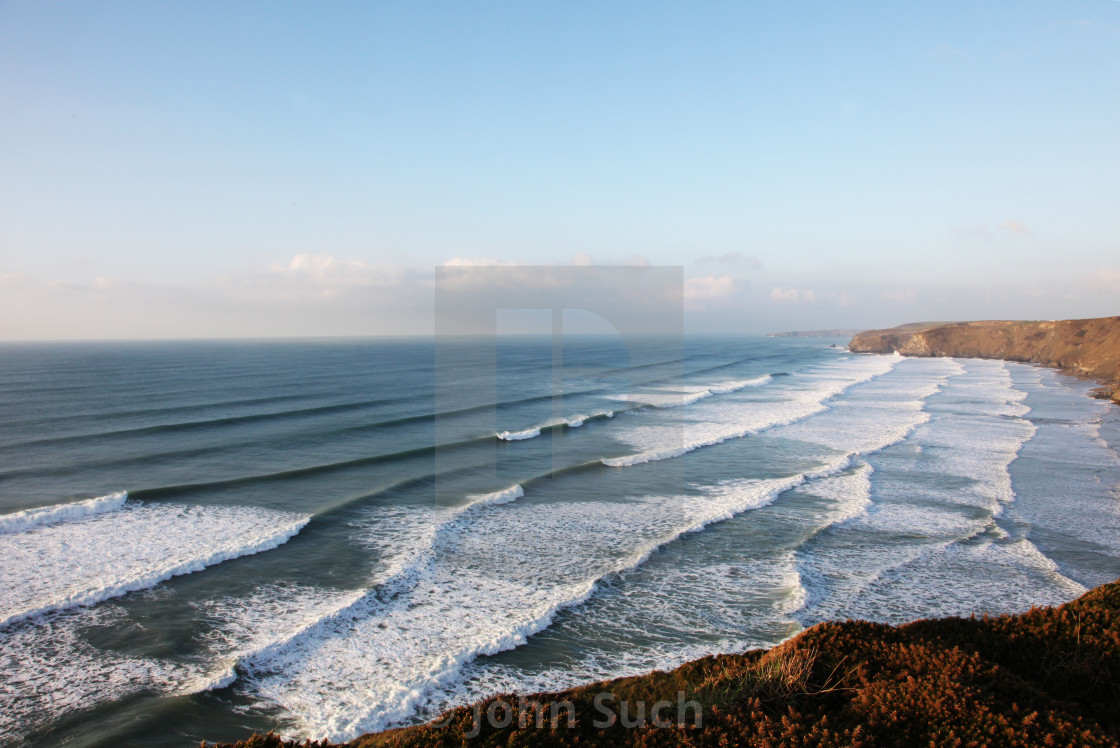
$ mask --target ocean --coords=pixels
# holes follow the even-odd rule
[[[1086,395],[1094,385],[1042,368],[1008,362],[851,354],[840,339],[537,337],[510,337],[495,341],[403,339],[333,341],[3,344],[0,361],[0,744],[17,746],[190,745],[275,730],[287,736],[338,739],[418,721],[493,693],[544,691],[671,667],[703,655],[771,646],[824,619],[860,618],[895,623],[930,616],[1017,612],[1067,601],[1120,575],[1120,415],[1115,407]]]

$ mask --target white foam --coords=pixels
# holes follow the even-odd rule
[[[801,626],[789,616],[805,604],[809,595],[801,583],[793,552],[777,553],[760,549],[759,556],[739,561],[681,567],[679,563],[696,564],[696,549],[683,558],[671,557],[647,565],[648,553],[622,583],[609,589],[565,618],[560,646],[569,639],[590,642],[581,646],[581,658],[573,661],[565,657],[562,666],[491,664],[489,660],[476,660],[467,665],[459,677],[433,690],[430,706],[421,709],[426,716],[497,693],[548,691],[606,678],[671,668],[702,655],[774,644],[774,637],[785,638],[798,632]],[[726,500],[722,513],[715,505],[704,506],[704,519],[695,523],[695,529],[765,505],[795,486],[833,502],[823,518],[812,511],[811,523],[839,523],[862,514],[870,504],[870,466],[862,462],[851,468],[850,455],[834,457],[819,468],[783,479],[767,481],[731,481],[705,489],[705,495]],[[878,420],[864,427],[884,433],[867,441],[891,443],[895,433],[890,424]],[[671,589],[672,599],[688,601],[684,606],[667,602],[666,591]],[[610,642],[605,648],[594,646],[598,641]]]
[[[814,482],[804,488],[806,492],[832,502],[824,518],[826,525],[839,524],[864,515],[872,504],[871,497],[871,476],[874,470],[869,464],[860,462],[852,471]]]
[[[690,405],[713,395],[712,389],[706,388],[680,388],[674,391],[659,392],[653,391],[648,392],[611,395],[607,399],[629,402],[634,402],[660,409],[675,408]]]
[[[77,521],[121,509],[124,505],[128,496],[127,492],[120,492],[73,503],[34,508],[9,514],[0,515],[0,534],[7,534],[23,532],[48,524]]]
[[[505,431],[497,433],[497,438],[507,441],[527,440],[538,436],[542,433],[539,428],[533,428],[522,431],[516,432]]]
[[[313,627],[304,636],[255,659],[247,685],[255,695],[273,701],[296,720],[293,729],[300,735],[345,739],[407,719],[427,698],[432,689],[456,678],[463,665],[479,657],[522,645],[529,636],[549,626],[558,611],[586,602],[605,578],[642,565],[660,547],[709,524],[770,502],[782,491],[806,479],[799,475],[781,479],[741,481],[714,486],[695,496],[646,497],[622,505],[596,502],[579,503],[577,511],[557,511],[557,505],[521,502],[499,511],[491,504],[474,504],[468,523],[440,535],[438,549],[409,572],[358,604],[360,610]]]
[[[47,726],[60,715],[72,717],[79,712],[144,691],[166,692],[175,689],[177,684],[199,676],[192,666],[167,660],[129,656],[110,649],[94,649],[82,634],[92,627],[118,628],[126,624],[124,610],[110,604],[47,615],[33,621],[26,621],[0,630],[0,745],[15,745],[23,737]]]
[[[525,494],[523,487],[518,483],[508,488],[496,492],[485,494],[473,494],[466,497],[469,506],[499,504],[508,503],[524,496]]]
[[[565,420],[565,424],[571,428],[576,428],[580,427],[588,420],[600,417],[613,418],[615,413],[611,410],[605,410],[587,415],[583,414],[572,416]]]
[[[249,596],[198,605],[211,630],[205,668],[183,668],[154,661],[124,661],[90,651],[89,662],[104,656],[105,673],[93,664],[87,681],[64,660],[57,677],[76,680],[74,701],[59,697],[65,708],[97,702],[99,682],[111,699],[143,688],[181,694],[240,683],[246,692],[291,715],[290,733],[341,740],[413,717],[426,702],[454,706],[495,692],[548,690],[675,665],[703,654],[774,643],[749,627],[780,624],[804,604],[803,619],[852,615],[890,620],[965,609],[984,598],[997,601],[995,610],[1066,599],[1082,590],[1031,543],[1006,535],[992,518],[1017,500],[1006,468],[1033,433],[1022,399],[1001,364],[892,357],[859,357],[788,378],[764,392],[697,402],[695,422],[671,422],[696,443],[758,423],[766,438],[799,440],[822,465],[805,473],[764,480],[733,480],[680,495],[597,501],[547,496],[517,503],[525,493],[521,485],[467,496],[461,506],[375,506],[357,527],[365,543],[379,554],[367,586],[353,591],[289,584],[265,585]],[[660,551],[683,535],[766,505],[794,486],[818,500],[800,499],[799,530],[817,527],[823,536],[808,558],[781,550],[675,568]],[[588,639],[564,668],[491,667],[481,656],[511,649],[554,624],[561,609],[565,628],[574,620],[587,627]],[[49,646],[33,636],[41,656],[34,664],[10,659],[35,679],[0,677],[0,743],[8,713],[23,721],[49,703]],[[626,430],[627,440],[654,453],[668,449],[664,424]],[[644,626],[645,646],[616,651],[594,647],[617,631]],[[23,641],[14,636],[60,614],[0,628],[0,661]],[[129,517],[137,511],[126,506],[93,519],[35,529],[15,537]],[[921,483],[919,467],[954,484]],[[690,623],[708,627],[704,641],[688,638]],[[1078,428],[1079,446],[1091,438],[1091,428]],[[876,469],[854,458],[876,454]],[[27,689],[46,689],[42,698],[21,695]],[[883,377],[870,372],[884,361],[890,364]],[[782,513],[789,502],[775,503],[766,513]],[[106,605],[61,616],[101,612]],[[643,410],[642,418],[674,415]],[[575,428],[583,415],[564,421]]]
[[[762,376],[745,380],[731,380],[713,385],[709,388],[712,393],[717,394],[726,394],[750,387],[757,387],[772,381],[772,376],[768,374]]]
[[[299,584],[269,584],[261,587],[245,598],[226,598],[196,603],[201,618],[213,628],[203,637],[211,656],[204,671],[175,684],[174,691],[184,695],[228,687],[238,679],[237,668],[258,659],[268,659],[264,654],[273,649],[282,648],[319,622],[339,615],[350,608],[368,593],[367,589],[348,590],[328,589]]]
[[[957,569],[958,579],[946,575],[933,582],[924,569],[947,554],[958,553],[957,546],[980,543],[973,539],[983,535],[1002,553],[1015,542],[995,521],[1015,498],[1008,467],[1035,432],[1034,426],[1020,417],[1026,410],[1002,362],[965,361],[965,373],[952,376],[942,387],[940,395],[924,403],[931,420],[916,427],[904,445],[913,449],[897,449],[876,459],[877,504],[814,537],[799,553],[799,568],[811,591],[809,605],[799,616],[804,624],[836,618],[861,617],[894,622],[946,613],[934,604],[930,586],[953,587],[973,586],[977,569]],[[1036,581],[1046,576],[1047,599],[1068,593],[1074,587],[1037,557],[1020,551],[1016,556]],[[1014,574],[995,581],[986,579],[981,586],[1006,585]],[[1001,587],[1007,600],[1010,588]]]
[[[514,441],[530,439],[540,436],[543,430],[562,425],[572,428],[579,428],[588,420],[601,417],[613,418],[615,413],[611,410],[604,410],[589,414],[579,414],[563,418],[554,419],[522,431],[503,431],[496,434],[497,438],[506,441]]]
[[[277,653],[293,647],[298,648],[302,639],[314,639],[316,632],[338,625],[339,621],[362,616],[377,588],[391,588],[406,585],[429,560],[441,535],[452,534],[480,508],[508,503],[524,496],[523,486],[516,484],[497,492],[467,495],[463,504],[451,508],[434,505],[372,507],[366,520],[356,525],[366,531],[364,544],[382,553],[367,587],[351,590],[328,590],[300,585],[292,586],[265,585],[246,599],[226,598],[199,606],[215,623],[215,631],[209,635],[217,663],[202,676],[182,686],[180,691],[189,693],[227,687],[238,679],[238,668],[257,673]]]
[[[602,587],[590,601],[570,613],[541,636],[547,638],[541,649],[554,655],[516,661],[491,658],[479,658],[464,666],[459,677],[433,690],[418,716],[428,720],[451,708],[475,702],[497,694],[549,692],[603,680],[672,669],[692,660],[720,652],[733,652],[773,645],[775,636],[784,638],[801,630],[788,614],[800,606],[803,592],[790,554],[752,556],[705,564],[694,552],[658,557],[637,571],[625,573],[625,582]],[[571,652],[573,642],[580,642],[578,657]]]
[[[639,403],[661,409],[674,408],[690,405],[717,394],[727,394],[751,387],[758,387],[772,380],[771,374],[744,380],[729,380],[708,386],[693,386],[683,385],[672,387],[667,387],[645,392],[621,394],[608,396],[609,399]]]
[[[634,427],[619,435],[623,440],[641,450],[634,454],[602,459],[603,464],[610,467],[624,467],[677,457],[699,449],[761,432],[776,426],[794,423],[826,410],[826,402],[852,386],[887,373],[899,363],[901,357],[883,356],[870,356],[822,365],[814,374],[789,376],[790,381],[782,393],[786,399],[779,400],[769,399],[729,404],[723,402],[700,408],[686,422],[679,419],[668,422]]]
[[[275,548],[295,535],[310,520],[309,516],[248,507],[159,504],[127,504],[114,512],[93,515],[78,521],[39,526],[27,532],[0,536],[0,556],[5,560],[0,570],[0,627],[46,612],[88,605],[155,585],[174,576],[191,573],[221,562]]]
[[[976,541],[951,543],[929,547],[909,560],[881,572],[867,585],[851,613],[857,617],[895,623],[932,616],[1016,613],[1037,606],[1059,605],[1087,592],[1085,587],[1061,575],[1054,564],[1026,539],[1013,540],[994,536]]]
[[[1016,500],[1007,507],[1007,517],[1019,526],[1025,526],[1027,535],[1046,552],[1056,552],[1064,574],[1089,587],[1115,580],[1120,568],[1120,503],[1116,489],[1120,484],[1120,457],[1101,437],[1102,417],[1109,412],[1110,404],[1084,396],[1084,385],[1052,371],[1023,365],[1011,365],[1011,372],[1016,380],[1031,388],[1032,419],[1036,422],[1037,432],[1021,453],[1026,462],[1014,473]],[[1063,552],[1076,547],[1077,553]]]
[[[953,377],[959,376],[963,369],[953,361],[945,359],[906,359],[898,364],[889,377],[880,377],[861,383],[847,391],[845,399],[833,398],[827,410],[793,423],[781,425],[768,431],[768,436],[805,442],[856,455],[873,453],[904,440],[920,425],[931,420],[925,409],[926,401],[936,393]]]
[[[706,386],[692,385],[678,385],[645,392],[609,395],[607,399],[641,403],[658,408],[678,408],[708,399],[713,395],[722,395],[752,387],[762,386],[773,379],[769,373],[746,380],[730,380]]]
[[[434,538],[431,550],[373,596],[364,597],[350,611],[254,658],[248,690],[294,716],[293,731],[305,736],[345,739],[408,719],[431,698],[444,704],[494,690],[551,690],[539,686],[559,670],[526,674],[509,668],[490,670],[478,657],[515,647],[554,622],[557,611],[581,606],[564,620],[581,619],[583,610],[595,607],[607,579],[618,590],[622,620],[660,613],[667,626],[683,626],[701,600],[704,614],[733,622],[735,611],[719,602],[737,587],[730,582],[710,595],[684,595],[685,606],[666,601],[663,588],[634,585],[655,552],[685,534],[772,502],[777,495],[797,486],[829,503],[805,503],[817,522],[851,541],[836,554],[818,556],[808,566],[804,585],[793,556],[780,557],[770,570],[779,576],[771,587],[775,620],[806,602],[813,606],[806,618],[826,608],[840,614],[893,612],[921,580],[897,569],[921,569],[923,554],[938,554],[986,523],[1013,496],[1005,470],[1032,430],[1021,418],[1021,398],[998,365],[962,366],[954,361],[861,357],[860,363],[887,361],[890,378],[839,365],[793,383],[787,400],[746,403],[765,415],[808,413],[766,434],[815,446],[823,465],[805,473],[770,480],[730,481],[683,496],[654,496],[615,502],[522,502],[499,509],[491,504],[515,488],[479,496]],[[923,459],[968,483],[963,490],[926,486],[916,502],[881,505],[872,501],[872,482],[898,473],[851,462],[855,454],[869,455],[895,444],[903,458]],[[630,659],[604,652],[563,670],[591,678],[624,675],[630,667],[646,669],[746,641],[718,633],[706,645],[659,640]],[[1029,578],[1049,580],[1040,599],[1070,594],[1077,589],[1028,546],[992,531],[993,563],[1029,569]],[[820,577],[833,573],[829,583],[844,585],[845,595],[816,601],[808,594]],[[672,588],[711,585],[711,577],[679,569],[668,576]],[[911,536],[905,546],[877,543],[876,532]],[[985,573],[983,564],[957,568],[960,578]],[[705,405],[704,420],[734,408]],[[952,585],[953,576],[942,573],[937,584]],[[733,412],[722,423],[751,416]],[[955,505],[945,496],[960,493]]]

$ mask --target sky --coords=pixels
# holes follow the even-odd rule
[[[882,327],[927,320],[1094,317],[1120,314],[1120,3],[1115,0],[865,3],[470,2],[0,2],[0,340],[431,334],[435,326],[436,268],[444,266],[679,267],[686,331],[760,335],[779,330]]]

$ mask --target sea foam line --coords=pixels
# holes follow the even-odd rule
[[[870,487],[868,479],[873,469],[865,462],[851,463],[855,456],[875,452],[903,439],[919,425],[928,421],[930,417],[920,410],[920,403],[948,379],[950,372],[934,375],[930,382],[914,391],[917,400],[905,402],[914,407],[913,413],[901,416],[907,421],[903,424],[887,425],[876,437],[862,439],[857,449],[850,449],[847,458],[834,460],[818,468],[784,479],[774,479],[762,490],[725,504],[722,511],[712,511],[660,538],[645,548],[639,549],[620,565],[624,572],[642,566],[659,547],[678,538],[684,533],[701,531],[709,524],[728,519],[743,511],[769,504],[784,492],[806,484],[813,486],[810,490],[820,494],[818,486],[830,486],[831,480],[851,480],[861,485],[855,496],[848,496],[849,491],[824,490],[824,495],[837,501],[830,522],[841,522],[864,511],[870,503]],[[808,595],[797,572],[791,552],[788,576],[790,586],[797,591],[787,603],[787,615],[802,607]],[[751,484],[734,481],[710,490],[731,493],[747,491]],[[611,668],[594,677],[583,678],[583,682],[604,678],[619,677],[627,673]],[[528,692],[540,689],[506,684],[492,692]],[[450,708],[463,702],[445,699],[443,708]],[[568,604],[577,606],[582,601],[577,599]],[[711,652],[705,651],[693,655],[698,657]],[[743,642],[736,642],[730,646],[741,647]],[[648,670],[650,665],[646,664],[642,671]],[[432,689],[443,688],[439,684]]]
[[[768,484],[760,494],[755,483],[741,489],[746,495],[722,504],[718,509],[681,526],[630,554],[603,575],[567,589],[562,599],[524,613],[533,613],[516,625],[477,642],[447,653],[432,669],[421,675],[414,673],[412,683],[404,697],[394,699],[395,707],[382,714],[376,723],[367,723],[368,713],[357,720],[365,730],[407,716],[430,688],[457,673],[462,665],[482,654],[494,653],[523,644],[526,637],[548,626],[559,610],[582,603],[593,594],[599,580],[641,565],[660,547],[689,532],[699,531],[709,524],[726,519],[748,509],[771,502],[783,492],[810,479],[844,469],[850,463],[845,459],[812,471]],[[250,673],[286,672],[285,663],[294,664],[300,661],[300,652],[307,654],[318,650],[312,642],[330,640],[378,613],[385,614],[381,595],[376,599],[360,594],[357,599],[300,632],[241,657],[242,667]],[[431,543],[437,542],[437,536],[459,525],[473,507],[510,501],[525,495],[519,484],[503,491],[471,497],[471,501],[442,523]],[[434,560],[429,549],[384,584],[382,589],[395,588],[403,593],[417,581]],[[345,735],[350,728],[332,718],[328,733],[334,737]],[[221,683],[227,684],[234,675],[231,669]],[[735,492],[735,488],[721,487],[716,491]]]
[[[503,630],[490,632],[480,641],[461,641],[421,672],[413,672],[395,687],[402,689],[382,697],[370,713],[368,704],[345,717],[337,711],[319,714],[325,722],[311,718],[309,735],[339,738],[388,725],[411,714],[431,689],[457,674],[463,665],[481,656],[522,645],[527,637],[549,626],[559,611],[590,599],[603,579],[643,565],[657,549],[689,532],[698,532],[711,523],[725,520],[747,510],[768,504],[782,493],[802,483],[846,469],[850,464],[850,456],[785,479],[713,488],[729,497],[704,514],[645,544],[596,577],[565,587],[562,595],[539,607],[533,606]],[[354,627],[369,628],[371,620],[394,620],[406,611],[416,585],[435,568],[436,560],[429,549],[392,580],[387,580],[376,599],[364,595],[345,610],[326,617],[298,635],[273,644],[242,659],[242,667],[252,675],[259,673],[265,680],[255,682],[260,695],[283,703],[293,695],[283,674],[292,672],[291,678],[313,678],[303,686],[314,688],[313,675],[295,676],[304,666],[306,657],[326,656],[321,647],[332,641],[341,647]],[[524,495],[520,485],[503,491],[474,497],[473,501],[441,525],[438,535],[459,527],[472,507],[508,501]],[[385,607],[384,599],[397,600]],[[439,542],[435,534],[431,543]]]
[[[78,521],[121,509],[127,500],[128,496],[127,490],[103,496],[72,503],[34,508],[0,516],[0,534],[8,534],[24,532],[41,526],[58,523]]]
[[[615,414],[613,410],[605,410],[589,414],[574,415],[566,418],[554,419],[522,431],[503,431],[496,434],[497,438],[504,441],[514,441],[525,440],[537,437],[545,430],[559,426],[565,426],[569,428],[577,428],[582,426],[586,421],[601,418],[613,418]]]
[[[549,627],[561,611],[587,602],[605,581],[643,565],[657,550],[685,535],[774,501],[780,494],[809,480],[844,469],[849,463],[848,457],[814,470],[781,479],[743,481],[714,487],[709,493],[715,499],[704,513],[645,543],[601,570],[596,576],[573,582],[527,598],[520,610],[503,609],[503,614],[481,629],[465,628],[444,631],[436,638],[449,637],[452,649],[430,652],[437,642],[427,642],[428,661],[424,664],[409,660],[409,668],[420,666],[401,675],[399,680],[380,681],[381,693],[376,696],[356,684],[354,689],[330,689],[330,704],[322,703],[321,679],[336,666],[311,665],[306,658],[330,661],[346,652],[355,657],[352,638],[356,637],[370,645],[368,637],[393,639],[396,625],[406,632],[417,627],[406,622],[409,616],[433,615],[441,599],[455,601],[460,594],[453,588],[457,580],[463,585],[461,572],[439,576],[436,563],[416,572],[436,576],[425,585],[420,605],[415,605],[414,591],[406,591],[391,602],[367,609],[364,618],[341,630],[322,630],[318,642],[306,642],[296,651],[273,651],[277,661],[266,664],[264,671],[277,674],[254,683],[258,695],[281,704],[303,723],[303,735],[344,741],[364,732],[383,729],[410,717],[428,699],[433,689],[443,686],[473,660],[522,646],[533,635]],[[370,650],[371,663],[387,656],[397,668],[400,655],[393,647],[383,647],[381,655]],[[448,623],[460,620],[459,611],[447,611]],[[358,700],[349,692],[356,689],[363,694]],[[368,666],[350,667],[364,674]],[[488,592],[492,596],[501,591],[501,585]]]
[[[717,433],[675,445],[644,450],[635,454],[601,459],[604,465],[610,467],[627,467],[645,463],[678,457],[702,448],[722,443],[726,441],[760,433],[774,427],[792,424],[827,410],[826,402],[853,386],[885,374],[892,370],[902,358],[896,357],[882,357],[885,367],[882,371],[874,370],[859,375],[854,379],[831,383],[810,394],[815,398],[797,404],[804,409],[789,415],[776,417],[770,420],[746,426],[731,426]]]
[[[260,672],[264,679],[253,683],[259,695],[287,706],[288,710],[299,715],[308,736],[342,738],[386,726],[410,716],[427,699],[432,689],[444,684],[475,658],[520,646],[532,635],[550,626],[559,611],[581,604],[593,596],[603,580],[641,566],[660,548],[689,533],[774,501],[780,494],[802,484],[849,468],[852,454],[787,478],[718,485],[707,491],[717,499],[701,509],[701,513],[643,544],[592,578],[561,586],[536,604],[531,603],[496,630],[477,632],[479,636],[448,632],[450,648],[417,669],[400,672],[400,680],[382,681],[375,705],[371,692],[363,704],[306,703],[309,694],[316,693],[323,665],[314,661],[328,659],[334,650],[351,651],[348,642],[353,635],[385,637],[387,633],[376,624],[381,621],[392,626],[404,625],[401,616],[423,614],[411,612],[417,585],[440,568],[435,556],[428,553],[396,580],[397,594],[359,600],[349,611],[313,627],[299,637],[259,652],[244,664],[249,673]],[[516,485],[508,490],[476,497],[471,506],[507,501],[524,493]],[[456,600],[454,590],[428,580],[425,602],[435,603],[448,593]],[[883,440],[890,442],[902,436],[894,429]],[[342,694],[336,698],[344,703],[350,698]],[[442,584],[455,584],[455,575]],[[391,646],[383,656],[393,657]]]
[[[519,483],[492,493],[467,495],[465,504],[444,510],[447,516],[428,527],[415,545],[391,560],[381,574],[364,587],[339,593],[312,611],[312,616],[300,620],[286,630],[265,641],[254,640],[221,660],[218,670],[184,685],[179,693],[188,694],[224,688],[238,680],[238,668],[252,674],[268,668],[266,663],[281,653],[320,633],[327,632],[331,627],[364,617],[375,593],[402,589],[411,584],[430,559],[439,537],[453,529],[479,508],[512,502],[525,495],[524,489]]]
[[[130,623],[123,607],[108,605],[57,613],[0,630],[0,745],[23,745],[27,738],[49,728],[52,722],[142,692],[165,692],[183,680],[191,678],[192,667],[168,660],[134,656],[112,649],[94,648],[84,636],[91,627],[113,627],[123,631]]]
[[[772,376],[768,374],[746,380],[730,380],[712,385],[686,389],[680,389],[677,394],[670,396],[659,395],[658,393],[649,393],[625,394],[608,396],[608,399],[630,402],[636,402],[648,406],[660,409],[683,407],[718,394],[728,394],[745,388],[762,386],[772,380]]]
[[[828,477],[850,468],[854,455],[871,453],[902,439],[929,416],[918,409],[905,428],[895,427],[841,459],[835,459],[817,468],[787,478],[750,482],[735,482],[712,488],[713,493],[725,492],[729,500],[704,507],[703,513],[638,547],[594,577],[552,589],[552,593],[526,599],[520,610],[502,609],[508,616],[495,618],[495,627],[441,633],[424,646],[451,645],[439,651],[415,670],[405,670],[400,677],[377,683],[380,693],[364,692],[361,700],[351,700],[349,690],[361,690],[359,682],[351,689],[315,690],[325,685],[334,657],[353,652],[356,641],[368,641],[366,636],[388,639],[382,645],[393,644],[393,637],[378,631],[403,625],[402,631],[425,630],[409,617],[431,615],[434,602],[454,606],[442,613],[453,623],[462,613],[460,597],[464,590],[456,590],[456,574],[433,575],[426,587],[427,594],[417,606],[413,592],[384,607],[369,609],[367,618],[348,629],[326,632],[331,639],[301,652],[285,652],[271,670],[281,675],[261,685],[260,694],[288,706],[302,721],[312,736],[345,739],[367,730],[381,729],[412,715],[434,689],[460,673],[464,664],[485,655],[520,646],[532,635],[549,626],[559,611],[586,602],[604,579],[643,565],[657,549],[683,536],[752,508],[767,505],[783,492],[812,480]],[[383,645],[386,662],[400,668],[399,654]],[[862,466],[855,471],[862,479],[870,475],[870,466]],[[853,514],[863,507],[846,507],[840,514]],[[328,702],[307,700],[314,692]],[[365,672],[364,668],[351,664],[354,672]],[[501,587],[488,590],[491,598]]]
[[[114,512],[104,513],[83,520],[36,527],[32,531],[0,536],[0,556],[6,561],[0,569],[0,628],[44,613],[93,604],[153,586],[173,577],[195,572],[224,561],[273,549],[297,534],[309,521],[311,516],[244,507],[213,507],[130,504]]]
[[[930,541],[885,553],[868,548],[841,568],[828,568],[831,555],[826,548],[806,555],[804,545],[797,550],[799,573],[820,582],[832,575],[831,592],[814,594],[811,603],[801,612],[803,625],[830,618],[857,616],[877,620],[901,620],[928,615],[931,611],[907,607],[908,602],[890,599],[883,581],[908,569],[912,571],[941,558],[947,551],[982,541],[995,548],[1016,549],[1027,567],[1049,574],[1053,584],[1076,591],[1077,583],[1063,576],[1056,565],[1025,538],[1012,539],[997,522],[1005,507],[1016,499],[1008,468],[1038,429],[1020,417],[1030,410],[1019,403],[1026,394],[1015,389],[1004,363],[953,360],[961,370],[952,376],[950,395],[983,398],[965,400],[963,404],[937,405],[937,419],[926,418],[928,425],[918,445],[949,448],[938,452],[937,473],[944,475],[958,475],[972,480],[974,485],[945,492],[944,507],[927,499],[922,507],[887,501],[873,517],[861,511],[828,524],[859,527],[861,531],[906,532]],[[977,520],[957,511],[958,503],[982,509],[987,516]],[[985,434],[992,442],[960,449],[965,434],[977,440]],[[984,434],[972,419],[977,413],[988,417],[987,427],[998,431]],[[946,524],[938,524],[938,515],[951,520]],[[829,490],[824,486],[814,492],[821,496]],[[821,527],[811,540],[818,539]]]

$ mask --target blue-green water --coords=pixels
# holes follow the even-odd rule
[[[157,745],[233,739],[271,729],[293,736],[344,738],[421,718],[494,692],[547,690],[674,665],[704,654],[771,645],[822,619],[857,617],[894,622],[931,615],[1006,612],[1065,601],[1120,574],[1119,421],[1113,407],[1085,396],[1091,385],[1039,368],[1001,362],[852,355],[837,340],[712,338],[620,340],[567,337],[559,354],[551,339],[505,338],[494,349],[471,342],[404,341],[3,345],[0,359],[0,745]]]

